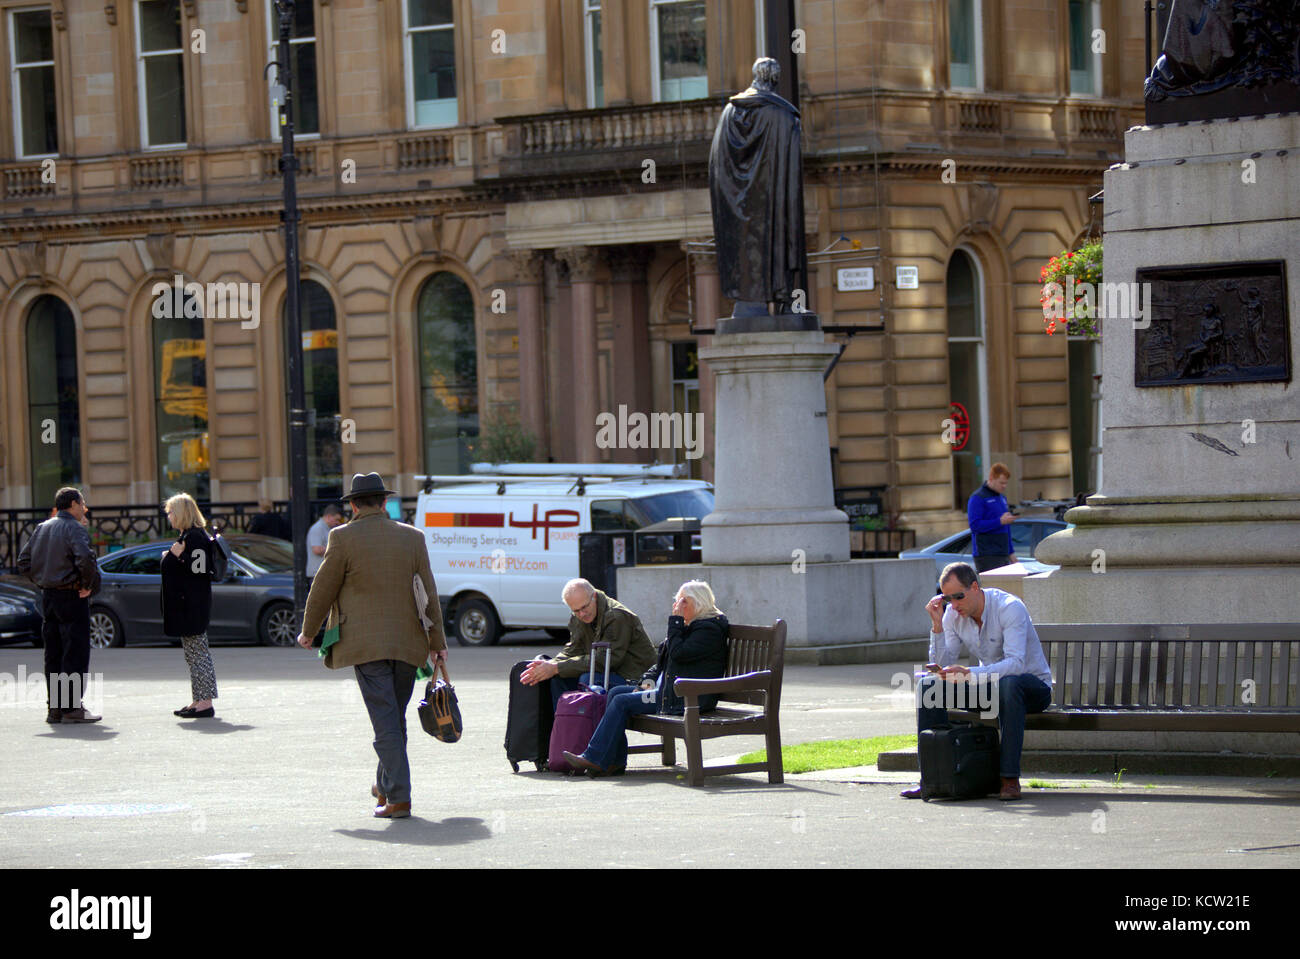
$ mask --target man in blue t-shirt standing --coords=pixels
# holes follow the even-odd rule
[[[972,537],[972,545],[976,571],[980,573],[1016,562],[1009,525],[1015,520],[1004,497],[1011,473],[1000,461],[991,467],[987,479],[968,501],[968,519]]]

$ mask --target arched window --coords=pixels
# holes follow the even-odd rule
[[[56,296],[44,295],[36,299],[28,314],[26,334],[29,410],[29,431],[32,501],[35,506],[52,506],[57,491],[61,486],[81,484],[80,435],[76,332],[74,318],[68,306]]]
[[[338,364],[338,335],[335,309],[328,291],[318,282],[303,280],[300,284],[300,305],[305,407],[308,412],[307,466],[309,495],[312,500],[337,499],[343,494],[340,399]],[[286,411],[288,407],[288,325],[285,321],[287,303],[281,309],[282,325],[285,331]]]
[[[201,298],[190,291],[182,292],[174,286],[157,294],[152,304],[158,480],[160,499],[185,491],[201,502],[209,502],[211,490],[208,445],[208,405],[206,375],[206,346]]]
[[[465,283],[450,272],[439,272],[428,279],[419,292],[416,315],[419,341],[423,453],[425,471],[431,474],[457,474],[467,471],[471,458],[469,443],[478,436],[479,426],[477,395],[477,353],[473,297]]]
[[[964,511],[969,497],[980,485],[989,466],[982,282],[977,264],[967,252],[958,248],[953,254],[946,271],[950,403],[954,404],[950,415],[960,423],[963,413],[968,424],[968,433],[959,429],[953,451],[954,507]]]

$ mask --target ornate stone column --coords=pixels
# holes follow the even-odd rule
[[[646,265],[650,257],[650,249],[644,246],[630,246],[611,250],[609,256],[611,275],[610,301],[613,324],[614,349],[611,367],[611,412],[617,413],[619,405],[626,405],[629,413],[637,411],[649,414],[653,405],[649,363],[648,297],[646,283]],[[612,457],[615,462],[636,462],[647,454],[633,449],[617,449]]]
[[[599,410],[599,377],[597,365],[597,337],[595,307],[595,282],[601,259],[599,252],[593,247],[570,247],[556,250],[556,258],[568,266],[571,294],[572,328],[572,347],[569,359],[571,372],[572,424],[575,454],[579,462],[591,463],[599,461],[599,452],[596,445],[596,420]]]
[[[507,253],[515,278],[515,290],[518,332],[519,416],[521,423],[536,437],[539,454],[546,448],[545,348],[543,330],[541,285],[543,261],[535,250],[518,250]]]

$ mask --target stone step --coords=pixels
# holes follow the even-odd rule
[[[1214,753],[1176,752],[1056,750],[1049,751],[1026,750],[1022,755],[1022,778],[1035,773],[1112,774],[1124,770],[1131,774],[1201,776],[1210,775],[1267,777],[1271,775],[1282,777],[1300,776],[1300,756],[1226,752]],[[916,772],[920,769],[915,748],[879,754],[878,769],[890,772]]]

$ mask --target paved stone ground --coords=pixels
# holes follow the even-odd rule
[[[1028,790],[1022,802],[919,803],[897,797],[912,776],[866,769],[791,776],[783,786],[769,786],[762,775],[721,777],[696,790],[641,755],[624,777],[595,780],[529,772],[513,775],[502,750],[509,664],[555,644],[507,637],[514,645],[482,650],[453,648],[450,665],[468,728],[462,742],[447,746],[424,735],[411,707],[414,816],[390,823],[371,818],[372,735],[351,671],[328,671],[306,651],[219,646],[214,652],[221,694],[217,720],[180,721],[170,711],[189,702],[188,677],[179,648],[131,648],[93,653],[91,669],[104,675],[101,725],[59,727],[44,725],[44,702],[0,704],[4,770],[0,785],[0,858],[7,867],[137,867],[542,866],[571,863],[634,866],[840,867],[1037,866],[1216,868],[1300,866],[1300,780],[1148,777],[1123,780],[1040,777],[1068,788]],[[785,742],[910,732],[914,727],[909,695],[892,690],[889,680],[912,664],[788,668],[782,714]],[[0,647],[0,675],[40,669],[40,650]],[[757,739],[706,742],[706,759],[762,745]]]

